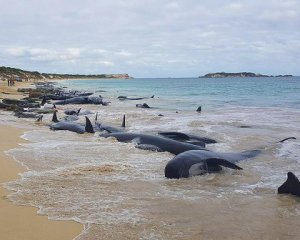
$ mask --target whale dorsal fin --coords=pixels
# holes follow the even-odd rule
[[[79,108],[76,114],[78,116],[81,110],[81,108]]]
[[[94,129],[88,117],[84,117],[86,118],[86,122],[85,131],[89,133],[95,133]]]
[[[59,122],[58,118],[57,117],[57,111],[54,111],[53,113],[52,122],[56,122],[55,123]]]
[[[125,127],[125,115],[124,113],[123,118],[122,125],[121,125],[124,129]]]
[[[278,188],[278,193],[281,194],[291,194],[296,195],[300,197],[300,184],[299,180],[292,172],[288,172],[287,176],[287,180]]]
[[[41,107],[42,105],[43,107],[46,102],[46,97],[44,95],[41,103]]]
[[[95,122],[97,122],[98,118],[98,113],[97,111],[95,118]]]

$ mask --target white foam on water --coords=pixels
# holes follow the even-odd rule
[[[123,114],[126,113],[127,125],[126,129],[131,132],[179,131],[218,139],[218,143],[206,146],[211,150],[222,152],[238,152],[264,146],[264,154],[256,158],[243,161],[237,164],[245,170],[240,171],[227,169],[218,174],[209,174],[186,179],[172,180],[164,178],[164,167],[173,156],[172,154],[152,152],[136,149],[133,143],[120,143],[113,139],[98,138],[98,133],[81,135],[64,131],[50,132],[47,126],[34,126],[22,136],[29,141],[7,153],[28,168],[27,172],[21,174],[21,179],[7,183],[6,187],[13,191],[9,198],[16,203],[38,207],[40,214],[45,214],[52,219],[70,219],[85,224],[85,230],[77,239],[98,239],[102,232],[104,239],[119,239],[118,231],[133,239],[181,239],[185,237],[193,239],[193,231],[199,230],[199,224],[204,227],[200,231],[213,230],[210,226],[205,224],[203,219],[209,219],[212,224],[218,224],[226,215],[238,219],[241,211],[257,201],[261,204],[257,208],[268,216],[273,215],[272,210],[278,203],[276,199],[276,188],[285,181],[287,171],[294,171],[299,174],[299,142],[291,140],[281,144],[275,143],[286,137],[299,136],[299,111],[290,111],[286,109],[237,107],[223,108],[200,113],[186,110],[177,113],[173,110],[151,109],[138,109],[134,107],[135,102],[122,102],[116,99],[112,99],[111,107],[89,106],[92,111],[99,113],[99,122],[120,126]],[[287,211],[283,208],[278,210],[286,219],[292,216],[299,217],[299,207],[289,207]],[[251,218],[251,213],[244,212],[246,217]],[[6,122],[14,122],[9,115]],[[264,201],[269,200],[270,205],[265,205]],[[254,217],[253,222],[262,219]],[[76,108],[79,106],[68,106],[68,108]],[[159,117],[160,112],[165,116]],[[67,108],[62,105],[61,110]]]

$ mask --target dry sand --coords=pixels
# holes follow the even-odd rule
[[[23,172],[24,168],[21,166],[10,157],[6,155],[4,151],[17,147],[18,143],[25,142],[19,137],[25,132],[21,129],[4,125],[0,125],[0,134],[1,138],[0,147],[0,222],[0,239],[7,240],[48,240],[60,239],[58,240],[72,239],[81,233],[84,227],[80,224],[72,221],[58,221],[50,220],[45,216],[37,215],[37,208],[32,207],[18,206],[9,201],[7,198],[9,191],[3,188],[2,183],[14,180],[14,179],[18,178],[18,173]],[[5,97],[18,99],[24,97],[22,93],[17,93],[16,91],[18,87],[23,87],[30,86],[31,82],[19,83],[18,81],[14,87],[7,87],[7,82],[0,81],[0,98],[5,98]]]

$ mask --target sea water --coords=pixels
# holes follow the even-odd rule
[[[242,161],[238,164],[243,170],[224,169],[221,173],[198,176],[186,179],[172,180],[164,178],[164,166],[174,156],[166,152],[153,152],[136,149],[134,143],[121,143],[112,138],[107,139],[99,137],[99,133],[79,135],[75,133],[62,131],[52,132],[47,125],[52,116],[46,116],[43,125],[33,125],[30,120],[18,120],[5,113],[1,115],[2,122],[27,126],[28,130],[23,136],[28,142],[8,152],[18,161],[27,167],[28,171],[20,175],[22,179],[5,184],[13,192],[8,198],[18,204],[35,206],[39,208],[39,213],[48,215],[51,219],[74,220],[85,225],[85,231],[75,239],[298,239],[300,235],[300,201],[295,197],[277,195],[277,189],[286,179],[286,173],[291,170],[300,177],[300,125],[300,78],[242,78],[210,79],[195,78],[181,79],[125,79],[63,81],[58,83],[67,89],[92,91],[96,95],[102,95],[106,100],[111,102],[109,106],[86,105],[81,107],[94,111],[89,117],[93,119],[96,111],[100,122],[117,126],[121,124],[122,115],[126,114],[127,124],[126,129],[130,132],[145,132],[154,134],[160,131],[179,131],[214,138],[219,143],[207,145],[208,149],[220,152],[237,152],[250,149],[263,148],[263,154],[255,158]],[[125,96],[132,97],[145,97],[145,99],[120,101],[117,96]],[[79,106],[59,106],[59,117],[67,109],[80,107]],[[152,108],[148,109],[135,108],[136,104],[145,102]],[[298,138],[284,143],[277,143],[282,139],[291,136]],[[200,105],[203,110],[199,113],[195,111]]]

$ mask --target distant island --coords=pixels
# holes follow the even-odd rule
[[[44,73],[40,73],[36,71],[28,71],[20,69],[2,66],[1,68],[0,66],[0,80],[7,80],[13,78],[19,80],[26,80],[30,79],[34,80],[53,79],[57,80],[70,79],[96,79],[103,78],[107,79],[114,78],[121,78],[128,79],[133,78],[126,74],[95,74],[91,75],[75,74],[70,74]]]
[[[203,76],[199,76],[199,78],[220,78],[237,77],[241,78],[250,77],[292,77],[292,75],[278,75],[274,76],[272,75],[268,75],[258,74],[250,72],[246,72],[230,73],[222,72],[219,72],[215,73],[209,73]]]

